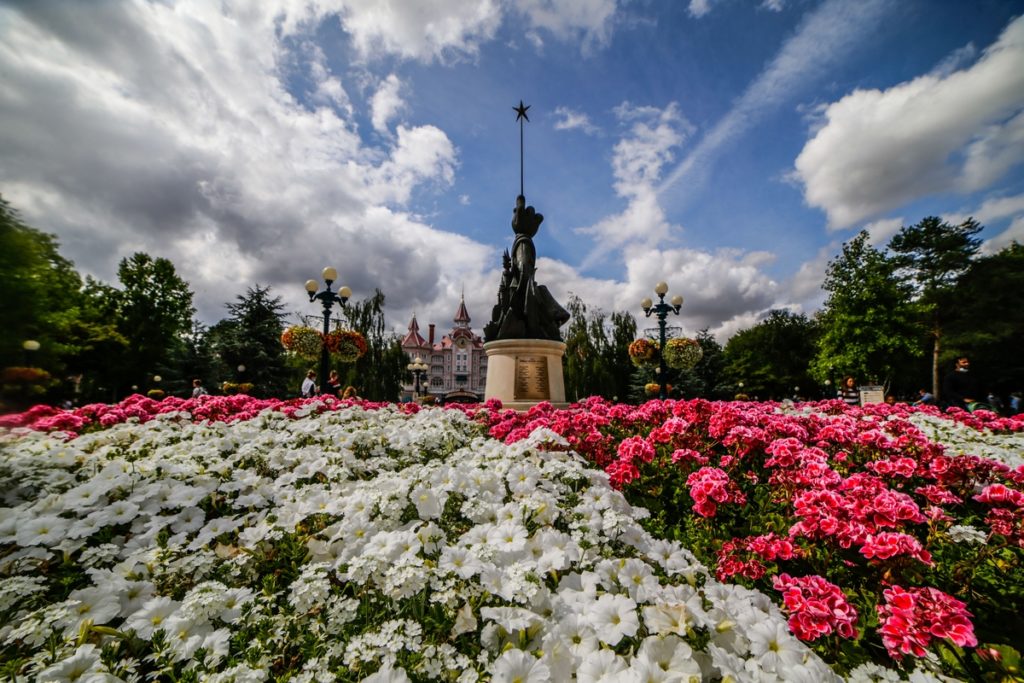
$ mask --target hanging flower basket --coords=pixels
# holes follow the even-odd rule
[[[676,369],[692,369],[701,359],[703,355],[703,351],[701,345],[696,340],[688,338],[675,338],[667,341],[664,351],[664,357],[667,366]]]
[[[307,360],[315,360],[319,357],[323,343],[322,339],[323,335],[315,329],[304,326],[294,326],[285,330],[281,337],[281,342],[286,349]]]
[[[647,396],[655,397],[658,396],[660,391],[660,384],[655,382],[651,382],[644,385],[644,390]],[[673,386],[669,384],[666,387],[666,393],[671,393]]]
[[[658,345],[647,339],[641,338],[633,341],[628,348],[628,352],[631,360],[638,367],[647,367],[657,364],[657,359]]]
[[[361,333],[349,330],[336,330],[326,335],[325,340],[328,350],[337,361],[343,363],[352,363],[367,352],[367,342]]]

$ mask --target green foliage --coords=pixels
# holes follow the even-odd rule
[[[932,387],[934,395],[939,396],[939,366],[944,323],[950,312],[956,281],[970,266],[981,242],[975,236],[983,227],[970,218],[955,227],[936,217],[925,217],[917,225],[902,228],[890,241],[889,246],[894,255],[893,261],[904,278],[911,283],[918,306],[932,343]]]
[[[897,376],[899,369],[909,367],[911,359],[921,355],[921,332],[918,322],[920,308],[912,302],[912,286],[897,276],[898,264],[870,245],[868,232],[863,231],[843,245],[842,253],[830,262],[823,287],[829,294],[823,309],[817,318],[819,333],[816,344],[817,352],[811,363],[811,373],[820,382],[843,375],[853,375],[860,381],[882,381],[888,384]]]
[[[364,301],[347,304],[346,311],[351,328],[365,336],[368,348],[366,353],[354,363],[337,366],[343,387],[354,386],[361,398],[377,401],[397,401],[406,372],[407,359],[396,335],[386,332],[384,317],[385,294],[376,289],[374,295]]]
[[[997,253],[977,259],[960,278],[953,294],[948,318],[946,348],[952,354],[969,353],[973,360],[972,372],[977,372],[985,385],[999,393],[1020,390],[1024,385],[1024,360],[1020,352],[1020,336],[1024,326],[1024,245],[1014,243]]]
[[[167,370],[173,354],[183,345],[183,336],[191,329],[192,293],[187,283],[177,275],[174,265],[168,259],[152,257],[140,252],[121,260],[118,270],[118,277],[123,289],[115,295],[118,332],[130,342],[125,354],[121,382],[122,391],[132,384],[147,386],[152,374]],[[169,380],[179,379],[172,376]]]
[[[280,338],[284,328],[284,315],[280,297],[270,297],[270,287],[248,287],[245,295],[238,295],[236,302],[226,304],[230,316],[211,329],[207,346],[219,357],[220,374],[223,378],[253,384],[252,394],[259,397],[283,397],[287,395],[290,370],[287,365]],[[206,362],[204,352],[196,346],[205,342],[202,338],[195,340],[193,335],[191,357],[195,359],[201,369]],[[194,371],[196,377],[210,381]],[[243,371],[238,370],[238,366],[245,366]]]
[[[628,313],[613,312],[609,318],[601,309],[588,311],[587,307],[577,295],[571,295],[567,305],[570,316],[564,334],[566,349],[564,360],[564,373],[567,399],[573,402],[594,395],[612,399],[624,399],[629,393],[632,374],[632,365],[629,360],[628,349],[636,334],[635,320]]]
[[[24,357],[22,343],[29,338],[40,342],[40,350],[35,352],[30,360],[34,364],[40,364],[52,369],[59,364],[60,350],[53,345],[62,312],[77,303],[81,280],[72,263],[60,255],[55,237],[24,224],[17,212],[0,196],[0,293],[0,366],[23,365]]]
[[[798,392],[803,396],[817,397],[816,384],[809,375],[808,368],[814,353],[814,344],[817,333],[816,325],[804,315],[782,310],[772,310],[765,319],[753,327],[739,332],[728,341],[723,351],[724,373],[733,387],[742,382],[744,393],[765,398],[784,399]]]

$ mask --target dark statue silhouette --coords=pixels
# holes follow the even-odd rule
[[[512,339],[537,339],[561,341],[559,328],[569,320],[569,314],[551,295],[546,287],[535,282],[536,263],[536,253],[532,238],[538,231],[544,216],[535,211],[534,207],[525,205],[525,196],[519,195],[516,200],[512,225],[515,236],[511,256],[507,250],[503,253],[503,271],[498,293],[498,303],[493,307],[491,320],[484,328],[485,341]]]

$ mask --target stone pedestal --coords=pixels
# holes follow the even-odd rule
[[[488,361],[485,394],[485,400],[495,398],[500,400],[505,408],[525,410],[540,402],[548,401],[557,407],[566,407],[562,359],[566,346],[563,342],[547,340],[511,339],[485,343],[484,348]]]

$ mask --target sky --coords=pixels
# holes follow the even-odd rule
[[[983,225],[984,254],[1024,239],[1024,0],[393,0],[0,1],[0,192],[28,224],[58,236],[60,248],[81,273],[115,284],[118,261],[138,251],[170,259],[194,292],[197,319],[209,325],[228,315],[224,305],[257,284],[280,296],[291,321],[316,312],[302,285],[331,265],[358,300],[383,290],[388,327],[403,332],[412,316],[447,331],[463,295],[478,333],[491,316],[520,180],[520,129],[513,107],[529,105],[523,148],[525,197],[545,218],[537,238],[538,278],[563,305],[572,293],[593,309],[630,311],[646,326],[639,303],[661,279],[686,299],[677,323],[689,335],[707,327],[721,342],[779,308],[812,315],[826,298],[821,287],[828,261],[863,228],[881,248],[900,227],[936,215],[958,223],[971,215]]]

